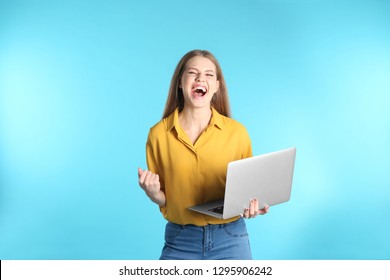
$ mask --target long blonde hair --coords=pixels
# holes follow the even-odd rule
[[[219,113],[225,116],[230,117],[231,115],[230,106],[228,98],[228,94],[227,89],[222,70],[219,63],[213,54],[206,50],[192,50],[183,56],[176,67],[171,82],[165,107],[162,118],[166,118],[178,107],[180,112],[184,106],[184,99],[182,90],[179,86],[179,84],[187,63],[190,59],[196,56],[201,56],[207,58],[212,61],[216,68],[217,79],[219,82],[219,89],[214,95],[211,101],[211,106],[215,108]]]

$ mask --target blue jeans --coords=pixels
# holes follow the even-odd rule
[[[244,219],[241,218],[233,222],[227,224],[209,225],[205,226],[185,225],[180,225],[169,222],[167,223],[165,233],[165,244],[163,248],[160,260],[221,260],[225,259],[238,260],[245,260],[252,259],[248,235]]]

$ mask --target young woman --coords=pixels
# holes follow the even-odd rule
[[[227,164],[232,161],[252,156],[252,148],[249,136],[244,126],[230,118],[230,109],[226,86],[220,65],[214,56],[209,51],[195,50],[189,52],[179,61],[172,79],[162,120],[150,129],[146,146],[146,156],[149,170],[138,169],[139,184],[151,200],[158,204],[163,215],[168,221],[165,232],[165,242],[160,259],[251,259],[252,257],[244,218],[252,218],[268,212],[268,207],[259,210],[257,199],[250,201],[242,216],[235,217],[227,220],[222,220],[188,210],[188,207],[223,197],[225,187]]]

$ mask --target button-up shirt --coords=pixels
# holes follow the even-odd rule
[[[166,197],[166,205],[160,208],[163,215],[168,221],[178,224],[193,224],[199,226],[210,224],[220,224],[235,221],[238,217],[225,220],[219,219],[192,211],[186,208],[202,203],[223,198],[225,187],[227,166],[230,161],[237,160],[253,156],[250,138],[245,127],[237,121],[220,114],[212,107],[212,115],[209,125],[201,134],[194,144],[192,142],[179,124],[179,113],[178,109],[150,129],[146,146],[147,163],[149,170],[159,175],[162,190]]]

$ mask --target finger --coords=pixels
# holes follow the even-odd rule
[[[147,173],[148,175],[148,170],[143,170],[141,176],[139,178],[139,183],[143,185],[145,184]]]
[[[240,215],[244,218],[246,218],[246,213],[247,209],[244,209],[243,213]]]
[[[243,216],[245,218],[249,218],[249,210],[247,207],[244,211]]]
[[[149,180],[149,186],[153,186],[157,184],[158,182],[158,175],[153,173],[152,173]]]
[[[263,215],[269,212],[269,207],[267,204],[264,208],[259,210],[259,214]]]
[[[255,209],[255,203],[253,199],[250,201],[249,214],[250,217],[255,216],[257,209],[256,207]]]
[[[153,173],[151,171],[147,171],[145,178],[144,184],[146,185],[150,185],[151,177],[152,179]]]
[[[258,199],[256,199],[256,197],[253,201],[254,206],[252,207],[254,207],[255,215],[256,215],[260,212],[258,211],[259,209]]]
[[[142,175],[143,171],[139,166],[138,168],[138,177],[140,177]]]
[[[159,175],[158,174],[154,174],[152,182],[154,184],[158,184],[159,182]]]

